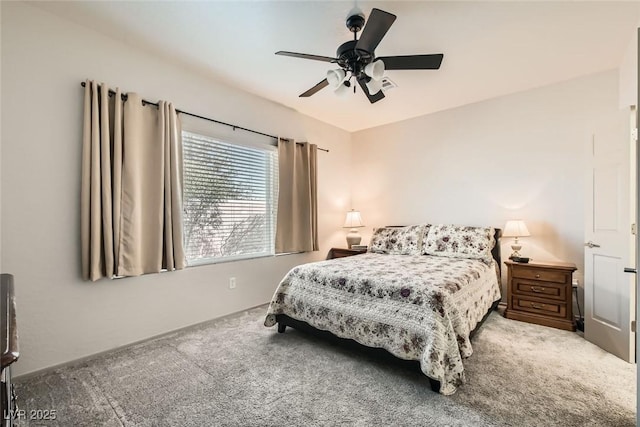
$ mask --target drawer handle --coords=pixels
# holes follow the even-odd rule
[[[537,309],[542,309],[544,308],[544,304],[538,304],[531,302],[531,307]]]
[[[536,274],[535,277],[536,278],[540,278],[540,274]]]
[[[546,291],[544,287],[540,288],[535,286],[531,286],[531,291],[535,293],[538,293]]]

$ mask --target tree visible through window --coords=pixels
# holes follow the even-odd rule
[[[205,136],[183,131],[184,181],[184,232],[186,257],[190,264],[202,262],[255,257],[274,254],[275,204],[277,188],[277,153],[274,147],[258,148],[222,142]]]

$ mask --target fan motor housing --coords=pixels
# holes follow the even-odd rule
[[[342,43],[337,50],[336,55],[338,59],[337,63],[343,68],[350,70],[357,73],[373,60],[374,56],[371,53],[361,50],[356,49],[357,40],[353,40]]]

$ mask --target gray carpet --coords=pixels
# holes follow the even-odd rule
[[[473,339],[474,355],[466,361],[467,383],[453,396],[443,396],[431,391],[429,381],[418,371],[288,328],[285,335],[263,325],[265,306],[101,356],[85,362],[17,382],[20,409],[56,409],[57,421],[40,422],[21,419],[19,426],[331,426],[631,426],[635,425],[635,365],[628,364],[588,343],[577,334],[505,319],[495,311]]]

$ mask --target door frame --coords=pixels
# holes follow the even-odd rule
[[[640,151],[638,148],[638,127],[640,124],[640,39],[640,28],[638,28],[636,38],[636,75],[637,79],[636,84],[636,145],[636,190],[635,194],[636,216],[635,220],[636,224],[636,269],[640,264],[640,247],[637,228],[640,221],[640,205],[639,201],[640,197]],[[640,298],[638,298],[638,274],[636,274],[636,351],[636,362],[638,359],[638,325],[637,327],[638,314],[640,311]],[[640,389],[640,371],[636,369],[636,390]],[[640,393],[636,392],[636,415],[640,407]],[[636,416],[636,426],[640,427],[640,417]]]

